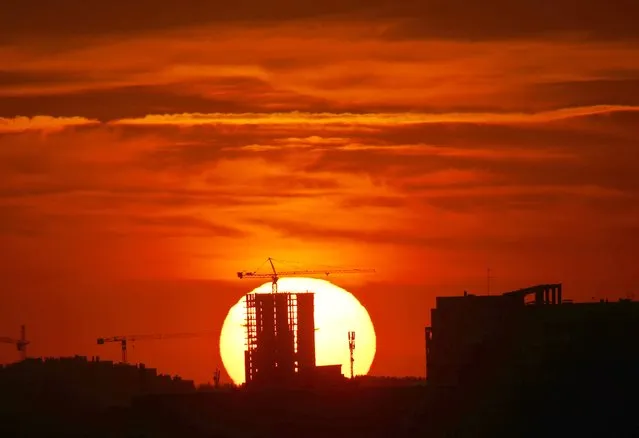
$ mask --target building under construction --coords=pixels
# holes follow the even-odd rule
[[[341,365],[316,367],[315,343],[314,294],[306,291],[306,293],[252,293],[245,296],[246,315],[245,381],[248,387],[278,387],[311,386],[320,379],[325,382],[342,380]]]
[[[245,381],[248,387],[314,386],[320,382],[324,385],[343,381],[344,377],[341,370],[341,365],[316,366],[315,345],[314,294],[309,292],[303,293],[278,292],[278,281],[280,277],[300,277],[335,274],[354,274],[375,272],[375,269],[346,269],[277,271],[271,257],[262,264],[269,263],[272,272],[243,271],[237,272],[238,278],[269,279],[272,284],[272,294],[252,293],[245,296],[246,324]],[[351,352],[351,371],[353,361],[352,354],[354,346],[354,332],[348,332],[349,348]]]
[[[639,353],[635,347],[639,334],[639,303],[626,299],[613,302],[603,301],[576,303],[562,298],[562,284],[546,284],[496,295],[479,296],[466,293],[462,296],[437,297],[435,308],[431,310],[431,326],[426,328],[426,348],[427,378],[430,384],[450,386],[464,386],[511,377],[517,381],[524,379],[546,379],[553,375],[566,379],[592,380],[595,375],[598,379],[607,372],[623,373],[624,364],[635,366],[639,363]]]

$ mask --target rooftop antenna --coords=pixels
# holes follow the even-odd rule
[[[26,360],[27,358],[27,346],[29,342],[26,338],[26,327],[23,323],[23,325],[21,325],[21,336],[18,342],[17,343],[17,348],[21,353],[22,360]]]
[[[348,334],[349,347],[350,355],[350,369],[351,379],[355,378],[354,377],[354,358],[353,353],[355,349],[355,332],[353,331],[349,331]]]
[[[213,377],[214,383],[214,387],[217,388],[219,387],[220,377],[220,371],[218,367],[216,367],[216,369],[214,373],[214,379]]]

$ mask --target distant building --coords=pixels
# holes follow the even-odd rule
[[[82,356],[56,358],[30,358],[20,362],[0,367],[0,384],[3,390],[1,395],[12,400],[27,399],[32,395],[42,400],[76,400],[88,405],[104,406],[127,405],[133,397],[145,394],[165,394],[194,392],[196,387],[192,381],[160,374],[153,368],[147,368],[143,365],[115,364],[110,361],[101,361],[97,356],[90,359]]]
[[[562,284],[547,284],[491,296],[479,296],[465,293],[461,296],[437,297],[435,307],[431,312],[431,326],[425,329],[426,345],[427,379],[430,384],[452,386],[475,384],[509,376],[544,378],[553,375],[560,375],[564,378],[594,379],[600,373],[623,372],[626,366],[636,366],[639,359],[635,344],[639,338],[639,303],[629,300],[574,303],[562,299]]]

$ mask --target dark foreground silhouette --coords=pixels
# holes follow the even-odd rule
[[[323,380],[311,389],[278,390],[226,388],[196,390],[192,382],[157,374],[153,369],[80,358],[49,360],[28,360],[0,369],[0,437],[256,437],[334,437],[589,437],[639,437],[639,417],[636,412],[639,384],[639,303],[628,301],[577,304],[562,300],[560,285],[544,285],[495,296],[473,296],[440,298],[431,318],[434,324],[426,329],[426,352],[429,358],[429,380],[362,377],[352,380]],[[536,298],[529,304],[523,299],[531,293]]]
[[[572,360],[573,367],[566,369],[563,358],[544,364],[555,372],[513,378],[506,373],[500,378],[455,388],[438,388],[419,382],[401,381],[394,386],[387,378],[383,386],[370,381],[324,389],[289,391],[247,391],[229,388],[210,391],[189,390],[171,394],[152,394],[133,396],[129,404],[105,403],[101,397],[94,397],[75,386],[52,385],[44,381],[29,393],[13,389],[2,379],[2,402],[0,406],[0,436],[9,437],[262,437],[393,437],[401,436],[464,437],[528,436],[532,437],[599,436],[637,436],[639,421],[636,416],[637,362],[621,363],[613,359],[579,363]]]

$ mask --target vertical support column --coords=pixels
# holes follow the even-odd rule
[[[429,369],[430,371],[431,357],[431,350],[432,332],[432,328],[430,327],[425,327],[425,341],[426,363],[426,379],[428,380],[430,376]]]
[[[551,290],[552,302],[553,305],[557,304],[556,289],[556,287],[555,286],[551,286]]]
[[[304,373],[312,373],[316,365],[314,306],[314,293],[300,293],[296,295],[297,303],[297,362],[300,371]]]
[[[562,284],[559,284],[558,287],[558,304],[561,304],[562,302]]]
[[[256,310],[257,303],[256,300],[256,294],[248,294],[245,296],[246,314],[246,349],[244,354],[245,366],[245,381],[247,385],[251,385],[255,379],[257,373],[256,364],[257,355],[255,354],[258,346],[258,322],[257,318],[259,312],[260,318],[260,325],[262,322],[262,313]]]
[[[26,338],[26,327],[25,325],[21,325],[21,335],[20,339],[18,343],[18,349],[21,353],[21,357],[23,361],[27,359],[27,348],[28,342]]]
[[[289,320],[289,293],[280,293],[273,295],[274,322],[274,348],[273,355],[275,371],[274,378],[278,381],[287,381],[292,379],[295,369],[295,360],[294,353],[293,336]]]
[[[245,381],[246,385],[250,385],[251,381],[252,381],[251,370],[251,361],[250,357],[251,351],[249,350],[245,350],[244,352],[245,366]]]

